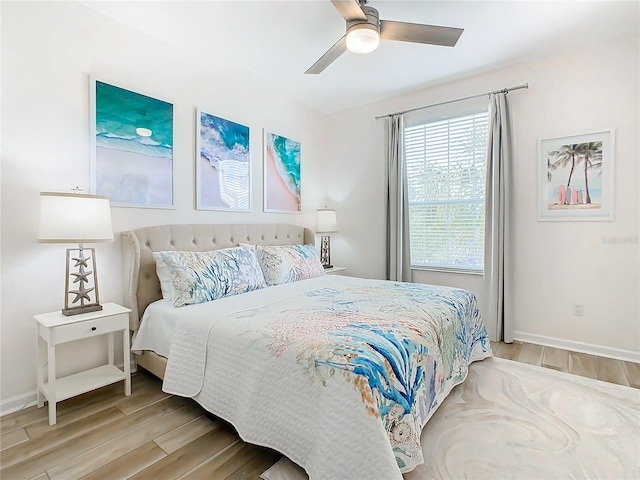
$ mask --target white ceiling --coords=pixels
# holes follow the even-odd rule
[[[263,1],[228,0],[224,1],[86,1],[82,3],[147,34],[191,53],[203,61],[221,66],[232,65],[251,72],[285,91],[291,96],[323,113],[329,114],[376,102],[404,92],[547,55],[595,46],[621,36],[639,32],[640,1],[490,1],[370,0],[369,5],[378,9],[381,19],[459,27],[465,29],[457,45],[451,48],[384,40],[374,53],[362,55],[347,52],[319,75],[304,75],[305,71],[345,33],[345,22],[329,0]]]

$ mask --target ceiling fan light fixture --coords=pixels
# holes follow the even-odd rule
[[[347,49],[354,53],[369,53],[377,49],[380,41],[380,35],[376,26],[368,23],[360,23],[352,26],[347,32],[346,39]]]
[[[368,53],[376,50],[381,39],[386,41],[391,40],[395,41],[436,45],[451,47],[455,46],[464,29],[460,28],[385,20],[381,20],[377,9],[367,5],[368,0],[330,0],[346,22],[346,33],[318,60],[307,70],[304,74],[318,74],[323,71],[344,53],[348,50],[355,53]]]

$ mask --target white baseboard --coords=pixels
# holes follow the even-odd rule
[[[640,363],[640,352],[627,350],[581,342],[574,341],[516,331],[514,331],[513,336],[514,340],[572,351],[584,353],[626,361]]]
[[[24,394],[12,397],[1,401],[0,404],[0,417],[29,407],[37,404],[37,400],[36,391],[34,391]]]

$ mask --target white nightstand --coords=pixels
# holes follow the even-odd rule
[[[332,267],[323,269],[325,270],[325,274],[329,275],[338,274],[339,272],[343,272],[347,270],[346,267],[344,267],[332,266]]]
[[[124,380],[124,391],[126,396],[131,394],[129,330],[129,309],[113,303],[105,303],[102,311],[66,316],[59,311],[36,315],[37,327],[36,353],[37,381],[37,395],[38,407],[43,407],[45,398],[49,404],[49,425],[56,424],[56,402],[120,381]],[[108,334],[108,364],[61,378],[56,378],[56,345],[101,335]],[[114,332],[122,332],[124,371],[114,365]],[[46,344],[47,355],[45,363],[42,353]],[[45,364],[47,371],[47,382],[43,381]]]

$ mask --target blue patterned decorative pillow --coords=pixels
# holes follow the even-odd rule
[[[267,284],[274,285],[293,282],[325,275],[324,269],[318,257],[314,245],[308,244],[306,245],[264,246],[257,245],[256,249],[259,261],[261,267]]]
[[[175,307],[191,304],[202,303],[224,297],[243,293],[265,287],[266,283],[255,252],[241,247],[203,252],[164,251],[160,254],[169,271],[174,290],[173,303]]]

